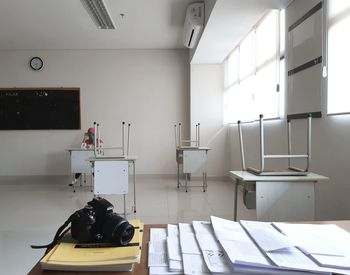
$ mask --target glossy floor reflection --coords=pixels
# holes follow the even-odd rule
[[[68,218],[73,212],[81,208],[94,197],[88,186],[78,187],[75,194],[69,186],[70,177],[61,176],[53,177],[35,177],[0,177],[0,220],[0,258],[1,274],[22,275],[27,273],[43,254],[44,250],[34,250],[30,248],[30,244],[46,244],[50,242],[57,230]],[[209,220],[211,215],[229,219],[233,217],[234,190],[232,182],[224,181],[208,181],[208,187],[207,192],[203,193],[201,188],[192,188],[186,193],[184,189],[176,189],[176,179],[145,178],[139,177],[136,184],[137,213],[132,213],[131,208],[133,202],[132,187],[130,185],[127,207],[127,219],[139,218],[145,223],[167,223],[190,222],[194,220]],[[240,193],[239,200],[238,218],[243,219],[256,219],[255,210],[246,210],[242,203]],[[123,214],[123,203],[122,196],[105,196],[115,207],[115,212]]]

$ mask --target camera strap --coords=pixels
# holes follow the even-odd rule
[[[31,245],[31,248],[36,249],[40,249],[45,248],[47,249],[45,253],[45,254],[49,252],[58,242],[65,234],[67,232],[70,230],[70,227],[65,230],[65,229],[71,222],[75,217],[76,213],[73,213],[68,219],[57,231],[53,240],[50,244],[44,245]]]

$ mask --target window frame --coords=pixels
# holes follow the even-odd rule
[[[276,69],[274,84],[275,86],[274,91],[279,94],[275,97],[277,106],[276,107],[276,115],[272,115],[265,118],[270,120],[281,119],[284,117],[285,102],[285,82],[285,72],[281,69],[285,68],[284,64],[280,64],[285,62],[285,48],[281,49],[281,46],[285,45],[284,41],[285,37],[281,37],[281,34],[286,32],[285,31],[281,32],[281,28],[285,27],[285,14],[283,9],[283,18],[281,18],[282,10],[275,10],[277,9],[267,11],[232,50],[225,60],[225,73],[224,96],[224,124],[232,124],[237,123],[233,120],[237,118],[235,114],[231,113],[230,117],[228,117],[231,108],[234,108],[234,103],[230,102],[227,102],[227,98],[231,98],[232,101],[234,101],[232,94],[235,92],[231,91],[236,87],[240,88],[242,83],[252,76],[255,77],[261,72],[268,68],[271,63],[275,65]],[[266,58],[258,65],[257,62],[257,31],[259,30],[259,26],[265,21],[272,12],[276,12],[275,18],[276,22],[276,35],[275,33],[276,49],[273,55]],[[247,74],[241,77],[241,69],[240,65],[241,59],[241,46],[250,35],[253,35],[254,43],[253,47],[254,49],[254,54],[253,58],[254,60],[253,69]],[[238,56],[238,77],[232,77],[233,81],[230,82],[230,66],[229,61],[233,54],[237,52]],[[249,101],[252,103],[257,103],[254,98],[257,92],[256,89],[251,93],[253,98]],[[256,118],[250,119],[241,119],[245,122],[256,121],[258,117],[257,115]],[[248,117],[252,115],[247,112],[243,116]],[[264,105],[260,103],[259,108]],[[256,79],[252,81],[256,84]]]

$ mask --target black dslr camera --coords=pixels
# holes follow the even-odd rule
[[[113,205],[105,199],[98,197],[96,197],[83,208],[74,213],[71,222],[71,234],[74,239],[81,243],[96,242],[110,242],[122,246],[127,245],[131,240],[133,238],[135,229],[126,219],[113,212]]]

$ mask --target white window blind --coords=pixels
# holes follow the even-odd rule
[[[327,109],[327,114],[350,113],[350,94],[349,73],[346,68],[350,61],[349,48],[350,50],[350,41],[348,37],[350,25],[350,0],[328,0],[328,68]]]
[[[280,13],[277,9],[268,12],[252,30],[247,35],[232,52],[225,61],[226,74],[224,101],[224,119],[225,123],[233,123],[239,120],[244,121],[258,120],[259,114],[264,114],[264,118],[276,118],[280,116],[281,105],[280,98],[280,92],[276,91],[279,86],[280,76],[280,42],[279,38],[280,22]]]

